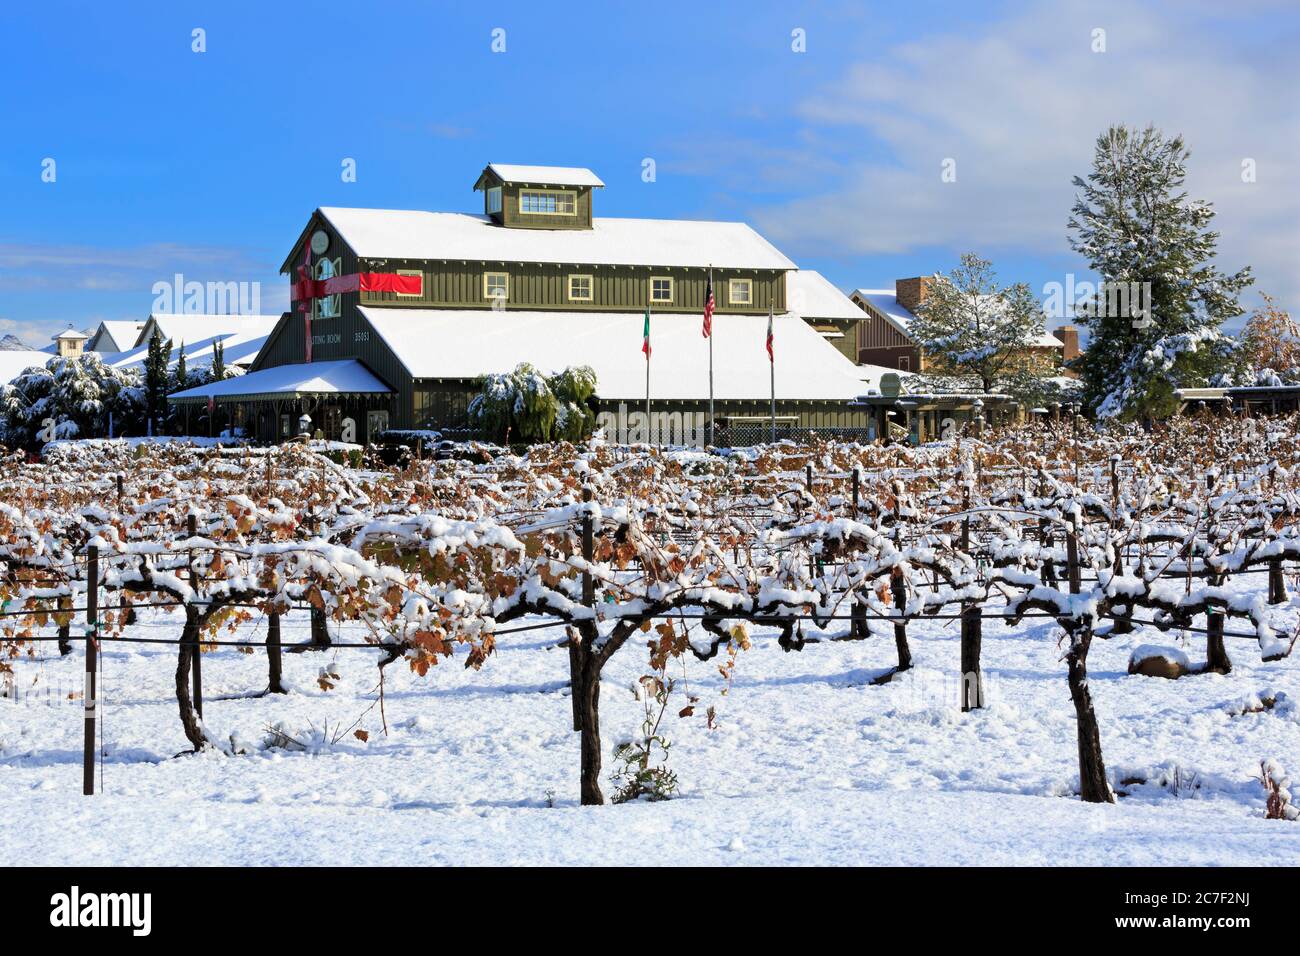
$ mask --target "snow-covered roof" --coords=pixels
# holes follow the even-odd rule
[[[149,317],[158,328],[164,339],[171,339],[173,344],[189,343],[237,334],[247,338],[269,335],[279,320],[280,315],[196,314],[153,313]],[[128,345],[148,345],[142,337],[146,331],[142,327],[138,338]]]
[[[49,352],[42,350],[0,350],[0,384],[8,384],[30,367],[44,367],[51,357]]]
[[[895,290],[865,289],[855,289],[854,294],[867,302],[888,322],[905,335],[910,335],[909,328],[911,322],[915,317],[913,313],[898,302]],[[1044,331],[1033,343],[1033,347],[1052,348],[1063,348],[1065,344],[1049,332]]]
[[[546,166],[490,163],[488,167],[506,183],[590,187],[603,187],[604,183],[589,169],[577,167]]]
[[[863,311],[849,298],[818,272],[810,270],[799,270],[787,273],[787,305],[789,310],[809,319],[848,319],[859,320],[864,317]]]
[[[291,398],[304,395],[391,393],[391,389],[375,376],[359,361],[351,359],[277,366],[183,390],[168,396],[169,401],[205,401],[209,398],[248,399],[263,397]]]
[[[411,259],[497,262],[698,267],[787,270],[797,266],[745,223],[684,220],[594,218],[592,229],[521,229],[502,227],[486,216],[459,213],[331,207],[318,210],[359,257],[374,259]]]
[[[100,322],[93,339],[92,349],[101,352],[121,352],[131,349],[135,344],[144,326],[142,322],[127,320],[105,320]]]
[[[529,362],[545,373],[587,364],[597,373],[597,394],[604,399],[644,400],[646,367],[642,350],[643,313],[421,309],[361,307],[361,312],[414,378],[472,379],[484,374],[510,371],[521,362]],[[865,392],[860,370],[796,314],[784,313],[774,317],[776,396],[782,400],[847,400]],[[701,316],[664,313],[651,316],[651,400],[699,400],[708,398],[708,342],[701,335]],[[767,399],[770,395],[768,355],[765,348],[767,316],[714,314],[714,393],[716,399]]]
[[[83,332],[71,328],[67,329],[52,337],[55,341],[64,340],[80,341],[88,339],[90,337]]]
[[[905,335],[909,335],[909,326],[915,315],[899,303],[894,290],[856,289],[853,294],[865,301],[891,325]]]
[[[223,349],[223,361],[228,365],[251,366],[269,336],[269,332],[258,335],[251,335],[244,331],[212,334],[205,338],[186,340],[171,339],[172,348],[168,357],[169,368],[177,365],[183,344],[187,365],[193,367],[212,364],[216,342],[221,341]],[[142,368],[149,352],[147,343],[120,353],[105,355],[105,362],[121,368]]]

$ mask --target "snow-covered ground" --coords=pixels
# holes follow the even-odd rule
[[[1300,666],[1293,660],[1264,665],[1252,641],[1229,639],[1235,671],[1169,681],[1126,674],[1129,652],[1143,644],[1173,644],[1178,638],[1149,629],[1094,644],[1089,667],[1112,779],[1153,779],[1113,806],[1084,805],[1070,792],[1077,782],[1075,723],[1051,625],[1038,620],[1010,634],[999,624],[985,623],[986,710],[963,715],[957,707],[957,622],[912,625],[916,670],[883,687],[869,681],[894,661],[891,635],[785,653],[762,631],[740,661],[729,694],[713,662],[688,664],[690,691],[719,708],[716,730],[700,716],[678,719],[679,695],[665,721],[682,793],[670,802],[584,808],[577,804],[578,735],[571,733],[566,654],[547,630],[507,636],[481,673],[444,663],[420,679],[400,663],[389,668],[384,705],[388,735],[376,705],[377,653],[350,649],[284,656],[289,696],[241,697],[265,686],[266,656],[224,648],[203,658],[206,721],[212,735],[248,748],[248,754],[172,757],[185,746],[173,698],[174,647],[110,644],[103,658],[104,794],[81,796],[82,707],[63,697],[82,688],[82,651],[60,660],[54,643],[41,644],[39,660],[16,661],[18,699],[0,699],[0,840],[8,864],[988,864],[1300,864],[1300,825],[1264,819],[1259,760],[1272,757],[1300,769],[1300,709],[1284,700],[1271,711],[1233,715],[1243,700],[1266,691],[1300,701]],[[647,669],[645,649],[628,645],[606,667],[601,704],[606,777],[614,744],[635,732],[642,712],[630,686]],[[261,746],[274,723],[303,740],[328,725],[330,736],[358,720],[369,741],[352,735],[305,753]],[[129,631],[131,636],[176,637],[179,619],[156,613]],[[285,642],[307,639],[305,614],[286,617]],[[342,678],[327,692],[316,681],[328,665]],[[1203,639],[1193,635],[1188,656],[1204,659]],[[262,641],[262,628],[241,635]]]

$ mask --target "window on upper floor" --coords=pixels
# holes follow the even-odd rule
[[[322,297],[316,300],[316,318],[330,318],[339,316],[341,309],[341,297],[337,294]],[[337,277],[340,273],[341,267],[341,259],[337,258],[333,259],[322,258],[314,265],[315,279],[323,280]]]
[[[669,304],[673,302],[674,296],[674,279],[670,277],[652,277],[650,281],[650,302],[657,304]]]
[[[753,304],[753,298],[752,279],[730,279],[728,287],[728,303],[733,306]]]
[[[576,275],[568,275],[568,300],[578,302],[588,302],[593,300],[593,277],[589,275]]]
[[[503,205],[502,198],[502,188],[499,186],[487,189],[487,210],[489,214],[500,213]]]
[[[491,300],[508,298],[508,291],[509,277],[507,273],[501,272],[489,272],[484,274],[484,298]]]
[[[519,193],[519,210],[521,214],[538,215],[576,215],[577,196],[575,192],[570,191],[526,189]]]

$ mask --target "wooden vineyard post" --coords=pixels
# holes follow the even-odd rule
[[[201,721],[203,714],[201,664],[201,642],[196,629],[192,636],[194,645],[191,663],[192,691],[192,706]],[[194,568],[192,548],[189,553],[189,577],[191,588],[197,593],[199,584],[197,573]],[[197,528],[196,515],[192,513],[187,517],[187,534],[191,539],[197,536]]]
[[[116,477],[116,487],[119,511],[121,508],[122,502],[124,495],[124,480],[122,475],[118,474]]]
[[[982,618],[979,603],[972,601],[965,601],[962,606],[960,631],[961,681],[961,710],[965,712],[984,706],[980,660],[982,637]],[[971,500],[969,485],[963,487],[963,517],[961,531],[961,547],[964,554],[969,554],[971,549],[969,512]]]
[[[87,550],[87,580],[88,584],[86,600],[86,666],[84,696],[83,795],[94,795],[95,742],[98,716],[97,710],[98,630],[98,546],[90,545]]]
[[[271,611],[268,616],[267,646],[268,666],[268,693],[281,694],[287,693],[282,682],[281,620],[279,612]]]

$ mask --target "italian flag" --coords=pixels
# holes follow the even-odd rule
[[[642,350],[648,362],[652,351],[650,339],[650,312],[648,307],[644,318],[643,341]]]

